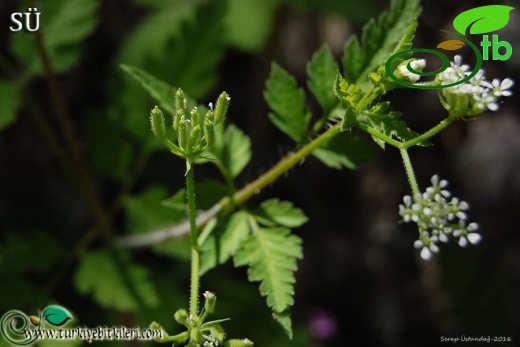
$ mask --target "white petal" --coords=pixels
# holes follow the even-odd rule
[[[499,105],[496,103],[489,103],[487,106],[489,110],[493,111],[497,111],[499,109]]]
[[[471,244],[475,245],[479,243],[482,239],[482,236],[480,234],[476,233],[469,233],[467,236],[467,238]]]
[[[460,247],[464,247],[463,248],[467,246],[468,240],[465,238],[467,237],[461,236],[458,243]]]
[[[424,245],[422,241],[420,240],[416,240],[414,243],[414,248],[419,249],[423,247]]]
[[[472,232],[478,230],[479,227],[477,223],[470,223],[467,228],[468,230],[468,231]]]
[[[439,236],[439,240],[444,243],[447,243],[449,239],[448,238],[446,234],[442,233]]]
[[[503,80],[500,86],[502,90],[511,88],[514,84],[514,81],[512,79],[508,78],[507,78]]]
[[[422,259],[427,261],[431,259],[433,254],[432,253],[429,248],[425,247],[421,250],[420,255]]]
[[[436,245],[432,243],[429,248],[430,248],[430,250],[434,253],[438,253],[439,251],[439,247]]]
[[[403,197],[403,200],[405,204],[407,207],[411,206],[412,202],[412,200],[411,196],[407,195]]]

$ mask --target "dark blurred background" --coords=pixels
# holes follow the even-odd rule
[[[446,244],[432,262],[423,262],[412,245],[418,233],[414,225],[399,224],[398,205],[410,191],[398,151],[389,148],[353,171],[330,169],[311,157],[249,202],[251,207],[270,196],[291,201],[309,216],[310,221],[296,231],[304,240],[304,258],[298,266],[294,315],[295,340],[289,341],[271,318],[256,284],[247,283],[246,271],[226,264],[202,277],[203,288],[210,287],[219,294],[219,314],[233,318],[226,328],[230,336],[249,337],[259,346],[442,346],[441,337],[482,336],[511,337],[513,341],[500,346],[519,346],[520,316],[520,230],[517,224],[520,205],[520,123],[516,85],[512,97],[505,99],[498,112],[486,112],[473,121],[458,122],[432,140],[435,146],[410,150],[420,185],[426,186],[434,173],[449,181],[453,194],[471,203],[470,219],[480,224],[484,242],[468,249]],[[95,10],[93,30],[69,50],[77,49],[69,65],[57,62],[56,80],[86,163],[85,171],[91,178],[104,208],[113,207],[112,220],[117,236],[127,233],[126,201],[157,185],[170,196],[183,186],[183,163],[164,151],[148,150],[147,114],[155,102],[117,67],[121,62],[138,66],[208,103],[224,89],[233,97],[228,118],[252,138],[253,160],[236,182],[239,188],[258,176],[294,147],[269,121],[262,91],[273,59],[305,85],[307,61],[326,42],[339,61],[346,41],[353,34],[360,34],[363,23],[389,7],[389,1],[231,0],[223,11],[224,25],[217,26],[210,19],[190,14],[204,1],[103,0]],[[187,261],[143,249],[132,252],[132,258],[147,270],[158,291],[159,304],[149,309],[119,310],[98,304],[91,296],[78,294],[75,271],[84,252],[104,248],[93,227],[99,222],[80,193],[86,184],[67,163],[70,149],[61,129],[59,111],[43,72],[29,73],[28,58],[37,60],[35,40],[18,40],[8,31],[10,13],[28,8],[15,0],[2,0],[0,7],[0,53],[2,82],[16,84],[21,95],[17,118],[0,132],[0,313],[16,308],[33,313],[53,301],[71,309],[82,325],[145,325],[158,319],[170,332],[173,328],[171,316],[178,307],[186,306],[189,275]],[[446,0],[425,0],[414,46],[433,48],[446,37],[438,29],[451,30],[453,17],[469,8],[491,4],[485,1],[457,2]],[[446,116],[434,91],[396,90],[385,96],[417,132],[427,130]],[[520,13],[514,10],[508,25],[497,34],[513,46],[513,56],[507,61],[487,61],[483,64],[489,79],[509,77],[519,81]],[[213,167],[201,166],[196,179],[219,178]],[[43,1],[36,3],[43,17],[61,2]],[[179,32],[192,33],[197,25],[206,28],[191,40],[178,39]],[[204,66],[195,82],[189,74],[190,64]],[[197,48],[198,41],[207,49],[197,56],[186,53]],[[309,97],[309,106],[318,114],[317,104]],[[0,105],[7,103],[8,94],[0,95]],[[18,58],[25,46],[27,61]],[[516,6],[513,1],[492,2]],[[468,54],[464,61],[473,64]]]

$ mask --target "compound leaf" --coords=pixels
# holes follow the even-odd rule
[[[260,291],[261,295],[267,297],[267,304],[272,310],[276,316],[282,315],[293,305],[294,285],[295,282],[294,273],[297,269],[297,259],[302,259],[302,252],[301,239],[297,236],[291,234],[289,229],[281,227],[263,228],[255,226],[251,234],[234,256],[234,260],[235,266],[248,266],[248,277],[250,282],[260,282]],[[281,321],[282,325],[285,330],[289,330],[288,334],[290,335],[290,327],[286,319]]]
[[[305,98],[304,91],[298,87],[295,79],[276,63],[273,62],[270,76],[266,83],[266,89],[264,93],[264,97],[272,112],[269,113],[269,117],[275,126],[294,140],[299,143],[303,140],[306,133],[311,116],[305,106]]]
[[[406,33],[410,25],[420,13],[419,0],[393,0],[389,11],[382,13],[377,20],[371,20],[364,26],[361,38],[361,43],[355,36],[348,41],[345,48],[345,54],[342,61],[345,76],[349,83],[354,83],[364,88],[369,84],[368,74],[380,66],[394,50],[395,47]]]

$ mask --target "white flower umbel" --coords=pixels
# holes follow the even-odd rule
[[[417,224],[419,232],[419,237],[414,244],[414,248],[421,249],[420,254],[424,260],[430,260],[434,254],[439,252],[438,241],[445,243],[454,238],[461,247],[465,247],[469,244],[477,245],[482,239],[481,235],[477,233],[478,227],[478,223],[471,223],[467,225],[467,211],[469,208],[469,204],[456,198],[451,198],[451,193],[447,190],[448,182],[445,180],[440,180],[437,174],[431,178],[432,185],[426,189],[424,193],[413,196],[404,196],[403,200],[404,204],[399,205],[399,212],[404,222],[413,222]]]
[[[466,82],[452,87],[439,89],[439,96],[442,104],[449,112],[454,112],[462,117],[470,116],[474,116],[487,110],[496,111],[499,109],[499,98],[504,97],[511,96],[512,92],[509,90],[514,84],[513,79],[507,78],[502,81],[495,79],[489,83],[485,78],[483,70],[479,70],[476,75]],[[471,74],[469,65],[463,64],[461,55],[456,55],[448,68],[437,76],[436,80],[442,85],[452,84],[463,79]]]

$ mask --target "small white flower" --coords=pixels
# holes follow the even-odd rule
[[[463,248],[467,246],[468,242],[468,241],[465,236],[461,236],[458,243],[460,247],[464,247]]]
[[[433,255],[429,248],[425,247],[421,249],[420,255],[422,259],[427,261],[431,259]]]
[[[469,65],[464,64],[463,66],[462,63],[462,58],[459,54],[454,57],[454,62],[451,62],[450,65],[454,72],[457,76],[462,78],[468,75]]]
[[[492,95],[497,97],[502,96],[511,96],[512,92],[507,89],[510,89],[514,84],[514,82],[511,78],[507,78],[502,81],[498,79],[493,79],[492,83],[486,82],[485,86],[490,89],[491,89],[492,93]]]
[[[419,249],[423,247],[424,245],[422,241],[420,240],[416,240],[414,243],[414,248]]]
[[[476,233],[469,233],[467,236],[468,241],[472,244],[475,245],[479,243],[482,239],[482,236],[480,234]]]
[[[478,230],[479,227],[477,223],[470,223],[467,228],[468,230],[468,231],[472,232]]]

